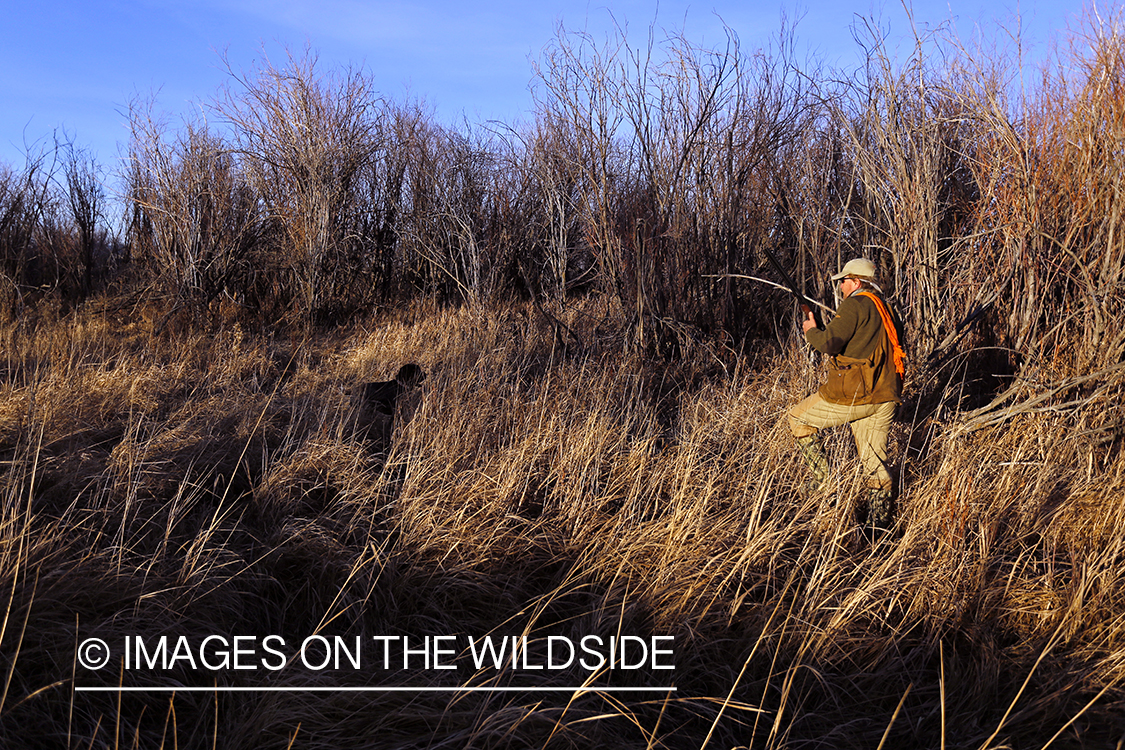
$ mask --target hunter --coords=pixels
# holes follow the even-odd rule
[[[829,357],[827,381],[819,390],[793,407],[788,413],[789,425],[812,476],[807,486],[814,492],[825,491],[831,469],[818,431],[849,423],[866,474],[868,514],[867,527],[874,535],[881,536],[892,527],[894,514],[894,488],[887,461],[888,432],[896,407],[900,403],[905,369],[901,325],[885,300],[875,280],[876,270],[872,261],[856,257],[831,279],[840,283],[840,295],[843,299],[833,320],[822,330],[818,329],[811,313],[807,313],[802,325],[806,339],[813,348]]]

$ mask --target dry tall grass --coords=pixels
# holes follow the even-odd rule
[[[598,339],[606,308],[595,298],[569,308],[566,323],[592,344],[584,355],[564,357],[534,308],[410,309],[315,341],[257,337],[231,325],[208,331],[171,328],[151,338],[154,322],[119,319],[91,304],[65,318],[8,328],[0,418],[5,463],[0,578],[5,606],[0,647],[5,658],[0,734],[4,746],[83,747],[594,747],[1043,747],[1115,745],[1124,736],[1122,567],[1124,459],[1116,443],[1095,444],[1064,415],[1031,413],[961,436],[952,422],[913,423],[907,408],[894,436],[904,467],[897,540],[872,549],[859,538],[850,502],[833,509],[800,499],[801,470],[781,420],[785,408],[815,386],[818,369],[794,348],[739,364],[716,349],[672,365],[618,353],[619,339]],[[97,636],[116,646],[127,636],[281,635],[291,644],[312,635],[521,636],[674,635],[675,672],[475,670],[468,653],[457,653],[455,671],[310,670],[291,664],[280,672],[134,669],[85,670],[75,662],[78,642]],[[345,430],[348,388],[357,380],[387,378],[404,361],[417,361],[429,372],[422,405],[387,458],[368,454]],[[74,686],[565,686],[677,686],[675,693],[125,693],[75,693]],[[851,446],[843,434],[831,445],[848,499],[860,490]]]

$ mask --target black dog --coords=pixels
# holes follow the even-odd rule
[[[363,383],[356,387],[352,395],[352,405],[353,415],[351,421],[355,438],[367,443],[374,452],[388,452],[397,413],[407,423],[415,408],[404,410],[402,401],[425,379],[425,374],[417,364],[409,363],[400,368],[394,380]]]

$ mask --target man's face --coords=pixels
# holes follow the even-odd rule
[[[846,278],[841,282],[840,289],[841,297],[846,298],[852,294],[860,286],[859,282],[851,278]]]

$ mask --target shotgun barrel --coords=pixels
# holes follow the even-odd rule
[[[762,248],[770,262],[781,277],[784,284],[796,297],[804,314],[812,313],[817,328],[823,330],[825,326],[819,309],[808,299],[769,248],[763,245]]]

